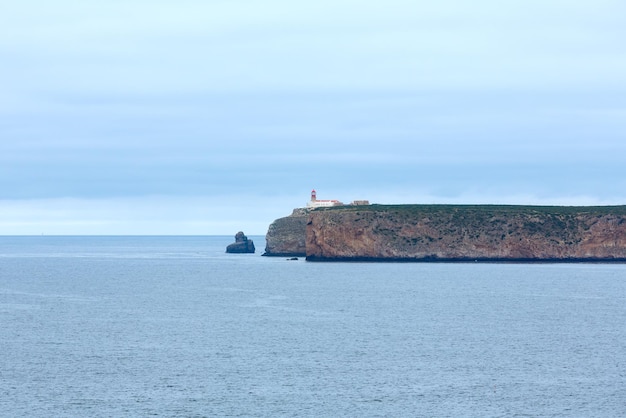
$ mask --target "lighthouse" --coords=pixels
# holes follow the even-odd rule
[[[340,206],[344,204],[337,200],[318,200],[317,198],[316,191],[313,189],[311,192],[311,198],[310,200],[307,204],[307,208],[327,207],[334,206]]]

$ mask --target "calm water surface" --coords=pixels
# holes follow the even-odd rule
[[[224,250],[234,237],[0,237],[0,415],[9,417],[236,416],[451,416],[626,417],[626,264],[491,264],[311,263],[250,255],[226,255]],[[253,237],[258,250],[264,247],[263,237]]]

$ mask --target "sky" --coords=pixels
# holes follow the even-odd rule
[[[248,235],[264,235],[271,222],[306,204],[313,188],[320,199],[367,200],[373,203],[455,203],[587,205],[626,204],[626,3],[622,0],[386,0],[317,0],[313,2],[225,0],[0,1],[0,235],[233,235],[241,229]]]

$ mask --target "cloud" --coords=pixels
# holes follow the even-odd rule
[[[113,2],[55,3],[54,7],[40,2],[32,2],[31,8],[9,6],[2,23],[7,34],[2,45],[13,54],[8,63],[13,75],[33,84],[33,93],[42,88],[49,90],[107,92],[193,91],[199,89],[222,91],[258,89],[355,88],[462,88],[525,87],[582,83],[604,84],[607,79],[624,81],[623,30],[617,17],[625,8],[617,2],[579,2],[563,7],[558,3],[537,2],[447,1],[430,4],[395,0],[382,5],[374,2],[333,2],[297,3],[281,1],[257,2],[243,1],[221,2]]]
[[[137,219],[141,225],[140,209],[151,210],[142,203],[158,196],[172,209],[175,201],[241,202],[263,196],[273,197],[262,206],[281,213],[295,205],[273,206],[280,196],[301,196],[314,187],[340,199],[382,200],[426,195],[441,200],[487,195],[494,200],[565,201],[620,201],[626,184],[622,173],[625,125],[626,51],[622,21],[626,6],[615,0],[560,2],[487,0],[424,2],[394,0],[384,3],[349,0],[340,2],[232,1],[123,1],[45,2],[28,0],[2,5],[0,42],[1,76],[4,82],[0,104],[0,199],[26,208],[61,208],[64,201],[70,214],[63,219],[115,223],[98,214],[97,205],[106,206],[116,219]],[[161,213],[162,221],[188,231],[181,220],[201,218],[187,211]],[[30,219],[48,219],[44,213],[33,214]],[[217,213],[216,218],[229,219],[227,211]]]
[[[306,206],[309,190],[303,187],[298,189],[281,188],[270,195],[250,193],[211,197],[203,196],[153,196],[93,199],[79,198],[60,198],[17,200],[0,200],[0,235],[233,235],[241,229],[248,235],[264,235],[273,220],[290,214],[293,208]],[[318,190],[318,197],[338,199],[346,203],[360,199],[369,199],[372,203],[395,204],[503,204],[566,205],[605,205],[622,204],[625,196],[621,199],[613,197],[603,199],[594,195],[572,194],[538,194],[501,190],[486,191],[480,187],[470,188],[458,195],[436,195],[424,186],[413,187],[407,186],[370,189],[366,187],[349,188],[328,183]]]
[[[249,194],[245,196],[230,196],[230,198],[153,196],[97,199],[69,198],[36,199],[26,200],[0,200],[0,235],[6,235],[219,235],[234,235],[239,229],[251,235],[264,235],[269,225],[275,218],[288,215],[295,202],[284,196],[267,199]],[[303,197],[303,203],[294,206],[303,206],[306,201]]]

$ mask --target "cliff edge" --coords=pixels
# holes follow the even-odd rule
[[[292,215],[277,219],[270,224],[266,237],[266,244],[264,256],[299,257],[304,257],[306,254],[305,243],[306,245],[306,225],[308,220],[309,210],[302,208],[293,209]]]
[[[548,206],[452,205],[372,205],[314,209],[308,214],[304,245],[307,261],[357,261],[361,260],[406,261],[626,261],[626,206],[576,207]]]

